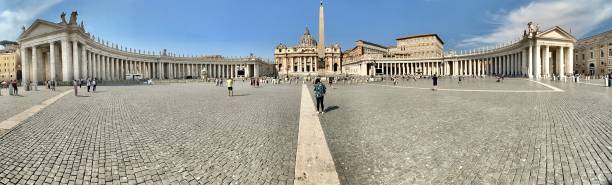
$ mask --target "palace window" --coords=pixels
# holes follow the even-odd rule
[[[593,59],[594,58],[594,54],[591,50],[590,54],[590,58]]]
[[[582,59],[585,60],[585,54],[582,54]]]
[[[601,50],[600,51],[600,57],[603,58],[604,57],[604,53],[603,49]]]
[[[612,56],[612,48],[609,48],[608,51],[608,56]]]

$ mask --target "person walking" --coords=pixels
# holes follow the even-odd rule
[[[432,78],[433,82],[433,86],[432,90],[434,91],[437,90],[437,86],[438,80],[437,74],[434,74]]]
[[[75,96],[78,96],[78,87],[79,85],[78,80],[73,80],[73,85]]]
[[[228,78],[227,83],[228,92],[228,96],[233,96],[233,84],[234,82],[232,78]]]
[[[51,85],[51,90],[54,91],[56,90],[56,83],[58,83],[54,80],[52,80],[50,81]]]
[[[82,79],[78,80],[79,89],[80,88],[82,88],[82,86],[84,82],[84,81],[85,80]]]
[[[91,83],[90,79],[87,79],[86,82],[87,91],[89,94],[91,87]]]
[[[17,82],[16,80],[13,80],[12,84],[13,90],[13,95],[17,96],[18,95],[18,91]]]
[[[95,94],[96,91],[97,83],[95,78],[94,78],[91,83],[91,84],[93,87],[92,86],[92,90]]]
[[[317,113],[322,114],[324,113],[324,96],[326,92],[326,88],[324,84],[322,83],[321,82],[319,78],[315,79],[314,92],[316,100],[316,105]]]

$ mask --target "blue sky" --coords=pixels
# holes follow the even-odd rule
[[[79,21],[83,19],[87,31],[106,40],[129,47],[152,51],[167,49],[171,52],[189,54],[220,54],[228,56],[243,56],[253,53],[264,58],[272,58],[274,48],[279,42],[290,46],[295,45],[307,25],[316,37],[319,0],[179,0],[175,1],[161,0],[107,0],[103,1],[83,0],[0,0],[0,40],[15,40],[22,25],[29,26],[34,19],[43,19],[57,22],[62,11],[68,14],[73,10],[79,10]],[[608,30],[612,28],[612,3],[607,0],[377,0],[325,0],[326,14],[326,44],[339,43],[343,50],[352,48],[355,41],[361,39],[384,45],[393,45],[397,37],[414,34],[438,33],[446,43],[445,49],[468,49],[493,45],[518,38],[529,20],[536,20],[543,28],[558,25],[571,31],[576,37],[580,38]]]

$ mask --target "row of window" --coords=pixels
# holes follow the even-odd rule
[[[600,51],[600,58],[604,58],[605,54],[603,49],[601,50]],[[612,57],[612,48],[609,48],[608,51],[608,56]],[[594,57],[594,53],[592,50],[590,53],[590,59],[593,59]],[[584,60],[586,59],[585,54],[582,54],[582,59]],[[578,55],[576,55],[576,58],[578,58]]]
[[[0,69],[0,72],[15,72],[15,69],[9,69],[11,70],[7,69]]]

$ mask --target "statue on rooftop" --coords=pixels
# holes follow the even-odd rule
[[[73,11],[71,14],[69,24],[72,25],[76,25],[77,23],[77,18],[78,14],[77,11]]]
[[[61,12],[63,13],[60,15],[62,23],[61,21],[61,23],[67,24],[66,23],[65,16],[66,16],[65,12]]]

